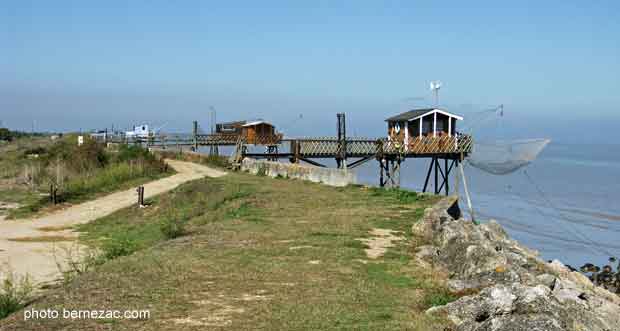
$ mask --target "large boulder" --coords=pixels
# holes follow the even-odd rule
[[[512,240],[497,222],[492,221],[479,225],[461,218],[452,217],[448,211],[458,200],[450,196],[431,208],[427,209],[422,220],[413,226],[413,232],[426,245],[418,247],[416,256],[422,261],[445,271],[449,276],[448,287],[457,294],[473,293],[445,306],[432,308],[427,313],[445,313],[459,331],[488,330],[593,330],[620,330],[620,297],[592,284],[588,278],[577,272],[573,272],[557,260],[549,264],[538,258],[538,253]]]

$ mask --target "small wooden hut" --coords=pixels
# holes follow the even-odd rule
[[[260,144],[269,143],[277,138],[276,131],[274,125],[262,120],[258,120],[247,123],[243,125],[241,133],[244,138],[245,136],[247,144]]]
[[[411,110],[389,118],[385,120],[388,124],[388,139],[393,140],[408,141],[412,138],[420,137],[431,137],[454,136],[456,132],[456,120],[463,120],[463,117],[438,108],[424,108]]]

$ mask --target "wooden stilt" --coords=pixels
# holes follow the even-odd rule
[[[380,187],[384,187],[385,186],[384,177],[384,169],[383,164],[384,160],[382,159],[379,160],[380,170]]]
[[[435,194],[439,194],[439,185],[438,181],[439,169],[438,170],[439,166],[438,158],[434,158],[434,192]]]
[[[448,167],[448,160],[446,157],[444,160],[444,172],[445,190],[445,195],[448,196],[449,194],[449,171],[450,171]]]
[[[423,191],[424,192],[428,191],[427,190],[428,184],[431,174],[434,164],[434,158],[432,158],[429,167],[426,177],[424,186]]]

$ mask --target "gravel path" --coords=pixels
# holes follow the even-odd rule
[[[6,271],[11,270],[17,275],[29,275],[34,282],[38,284],[54,281],[59,277],[59,270],[56,262],[62,262],[64,250],[76,246],[75,238],[79,235],[68,228],[74,225],[89,222],[135,204],[137,200],[137,191],[133,188],[128,190],[115,193],[34,219],[28,219],[5,221],[0,222],[0,261],[1,267],[0,280],[5,277]],[[220,177],[227,173],[193,163],[174,160],[165,161],[178,172],[174,175],[145,184],[145,199],[169,191],[186,182],[205,177]],[[49,242],[53,239],[62,241]]]

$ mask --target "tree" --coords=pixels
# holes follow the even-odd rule
[[[0,128],[0,140],[2,140],[11,141],[13,137],[13,133],[9,130],[6,128]]]

